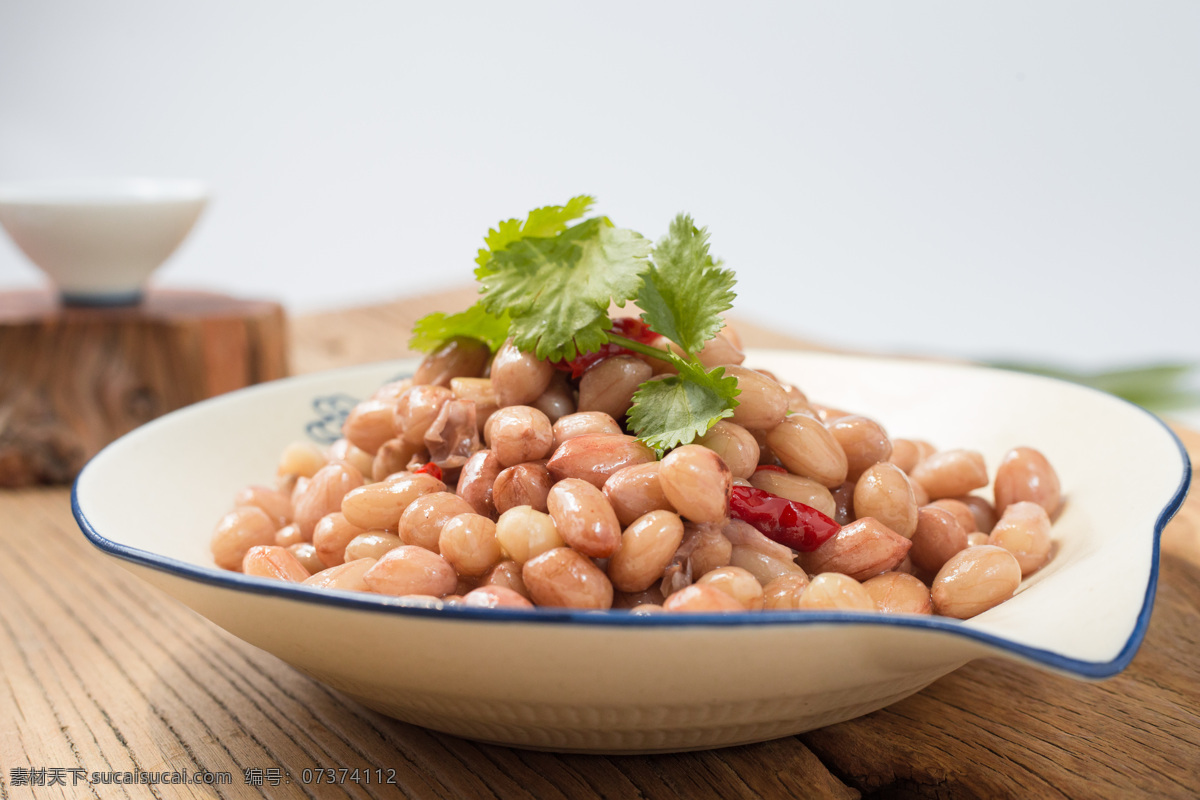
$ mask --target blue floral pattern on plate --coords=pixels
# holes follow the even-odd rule
[[[307,424],[305,430],[310,438],[321,444],[330,445],[341,438],[344,421],[360,400],[345,394],[316,396],[312,401],[312,407],[317,419]]]

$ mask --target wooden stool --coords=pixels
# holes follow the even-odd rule
[[[137,306],[107,308],[63,307],[49,291],[0,292],[0,486],[70,482],[87,460],[106,444],[151,419],[190,403],[287,374],[285,322],[283,307],[273,302],[243,300],[204,292],[151,290]]]

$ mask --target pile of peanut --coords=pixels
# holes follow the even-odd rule
[[[991,501],[976,493],[991,484],[981,453],[963,449],[937,450],[925,441],[890,437],[876,420],[810,402],[798,388],[744,366],[736,335],[727,327],[699,356],[706,366],[723,365],[739,382],[738,409],[694,443],[674,448],[662,458],[622,428],[636,386],[668,369],[663,362],[632,354],[611,355],[593,364],[578,378],[507,344],[495,354],[475,340],[453,339],[423,361],[412,378],[385,385],[348,415],[341,440],[328,449],[294,443],[280,456],[275,485],[245,488],[212,534],[212,553],[220,568],[328,589],[386,594],[433,606],[629,609],[636,613],[843,609],[969,618],[1007,599],[1052,556],[1052,520],[1063,502],[1059,479],[1041,452],[1022,446],[1009,451],[995,472]],[[819,510],[842,526],[813,552],[797,553],[729,514],[734,485],[748,485]]]

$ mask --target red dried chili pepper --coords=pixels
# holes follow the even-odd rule
[[[814,508],[753,487],[733,486],[729,510],[732,517],[747,522],[772,540],[796,550],[807,552],[813,551],[839,531],[840,527],[837,522]]]
[[[558,370],[569,371],[574,379],[580,378],[588,368],[607,357],[622,354],[633,354],[629,349],[613,343],[605,343],[598,351],[582,354],[569,361],[561,360],[552,363]],[[610,331],[626,338],[648,344],[658,336],[643,321],[632,317],[622,317],[612,321]]]
[[[780,466],[774,465],[760,465],[756,467],[755,472],[761,471],[765,470],[778,472],[787,474],[788,470]]]
[[[438,480],[443,480],[443,471],[435,462],[429,462],[418,468],[411,471],[414,473],[419,474],[423,473],[428,474]]]

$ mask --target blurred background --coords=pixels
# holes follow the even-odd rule
[[[211,183],[214,199],[189,239],[158,275],[158,283],[282,300],[291,314],[378,301],[467,283],[481,236],[500,219],[587,192],[616,223],[657,239],[677,211],[687,210],[711,230],[713,248],[740,276],[736,313],[798,336],[859,349],[1029,361],[1087,370],[1200,358],[1195,319],[1200,290],[1200,5],[1193,2],[819,3],[376,3],[221,2],[182,4],[129,1],[5,3],[0,14],[0,179],[125,176],[196,177]],[[6,237],[0,240],[0,289],[42,285],[42,278]]]

